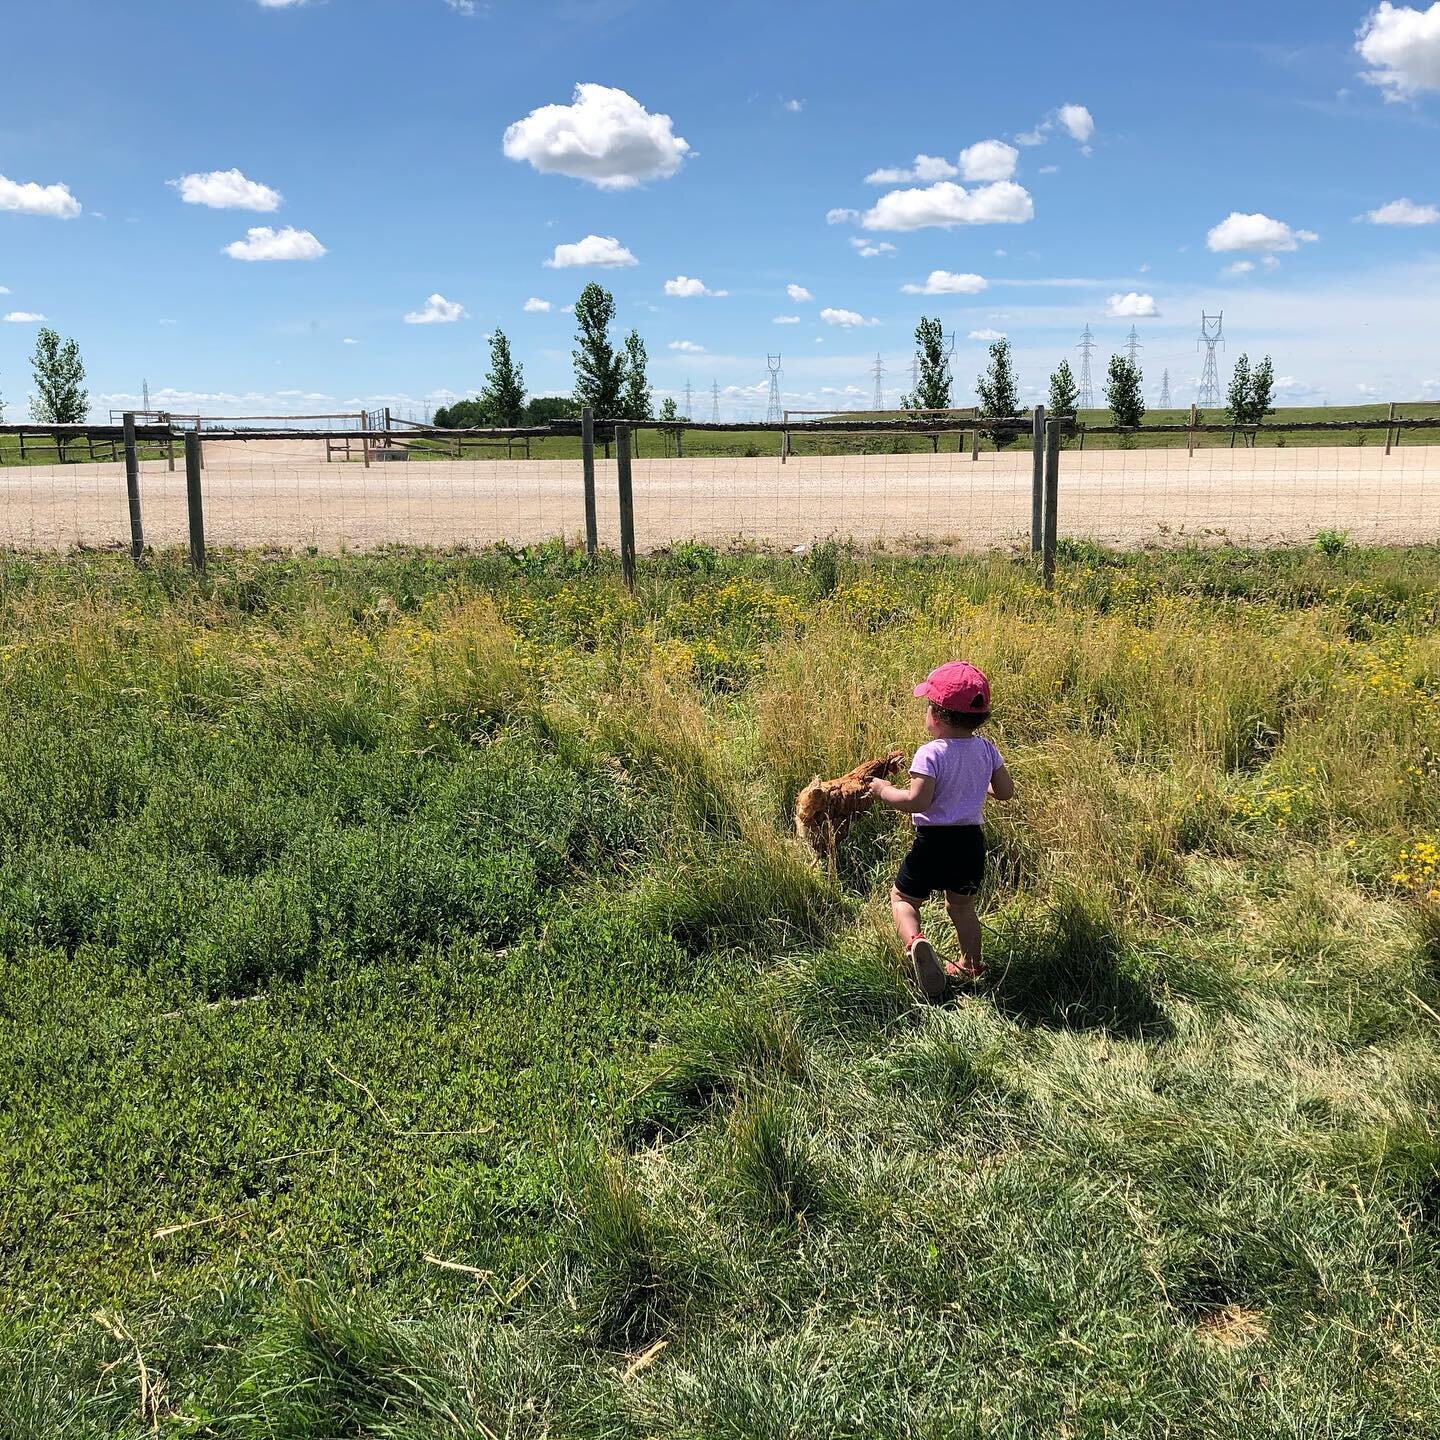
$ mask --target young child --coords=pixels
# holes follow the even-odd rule
[[[891,888],[892,911],[897,929],[924,993],[933,1000],[942,997],[949,982],[982,976],[980,923],[975,903],[984,876],[985,848],[982,820],[987,794],[1003,801],[1013,797],[1014,783],[995,744],[975,732],[990,716],[990,686],[985,674],[968,662],[951,661],[932,671],[913,693],[928,701],[924,724],[931,740],[918,748],[909,767],[909,784],[902,787],[883,780],[871,781],[870,792],[880,802],[913,818],[914,839]],[[942,964],[921,929],[920,907],[936,889],[944,891],[946,908],[956,930],[962,961]]]

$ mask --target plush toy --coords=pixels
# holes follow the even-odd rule
[[[881,758],[864,762],[836,780],[822,780],[817,776],[797,795],[794,816],[797,833],[821,857],[832,856],[836,847],[847,835],[856,817],[868,810],[873,802],[868,786],[876,778],[888,779],[900,769],[905,759],[905,752],[896,750]]]

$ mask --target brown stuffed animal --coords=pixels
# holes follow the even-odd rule
[[[895,750],[881,758],[862,763],[837,780],[822,780],[817,776],[799,792],[796,802],[794,816],[797,833],[821,857],[833,856],[836,847],[847,835],[856,817],[869,809],[873,803],[868,787],[871,780],[891,777],[900,769],[905,759],[905,751]]]

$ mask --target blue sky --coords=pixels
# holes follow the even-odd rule
[[[6,63],[0,110],[0,385],[12,419],[23,417],[37,315],[82,344],[96,413],[137,401],[143,379],[174,408],[219,413],[348,409],[387,402],[412,412],[481,384],[491,328],[506,330],[533,392],[569,391],[574,320],[563,309],[592,278],[615,291],[621,325],[645,336],[657,396],[693,385],[701,419],[718,382],[724,419],[763,411],[766,353],[783,353],[785,402],[795,408],[869,405],[878,351],[891,404],[907,383],[916,318],[937,313],[955,336],[956,404],[969,402],[991,332],[1011,337],[1028,400],[1090,323],[1103,361],[1135,324],[1151,403],[1167,367],[1176,404],[1193,399],[1199,313],[1224,309],[1229,354],[1271,352],[1291,404],[1440,397],[1440,8],[1286,0],[1123,6],[727,1],[705,7],[648,0],[51,0],[12,8],[0,28]]]

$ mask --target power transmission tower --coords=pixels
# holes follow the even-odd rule
[[[150,411],[150,399],[148,387],[148,380],[142,380],[142,410],[147,413]]]
[[[684,390],[684,414],[686,418],[693,418],[692,402],[692,387],[689,378],[687,377]]]
[[[1076,348],[1081,352],[1081,364],[1079,380],[1079,409],[1094,409],[1094,399],[1091,366],[1091,354],[1096,347],[1093,335],[1087,322],[1081,341]]]
[[[910,391],[912,398],[918,390],[919,356],[917,352],[912,355],[911,366],[911,384]]]
[[[767,355],[767,370],[769,377],[769,388],[765,423],[779,423],[782,418],[779,382],[781,374],[781,355],[777,354],[773,356]]]
[[[712,410],[711,421],[716,424],[720,423],[719,391],[718,380],[712,381]]]
[[[1133,366],[1138,363],[1138,351],[1144,348],[1139,340],[1136,328],[1132,325],[1125,346],[1129,360]]]
[[[1172,406],[1169,375],[1167,367],[1163,372],[1158,402],[1158,409],[1168,409]]]
[[[873,409],[878,412],[885,410],[885,405],[883,381],[886,372],[881,355],[877,353],[872,372],[875,382],[873,402]]]
[[[1206,355],[1197,395],[1197,404],[1201,409],[1218,407],[1221,402],[1219,378],[1215,355],[1216,347],[1224,345],[1223,328],[1223,311],[1213,316],[1207,315],[1202,312],[1202,331],[1196,347],[1205,346]]]

